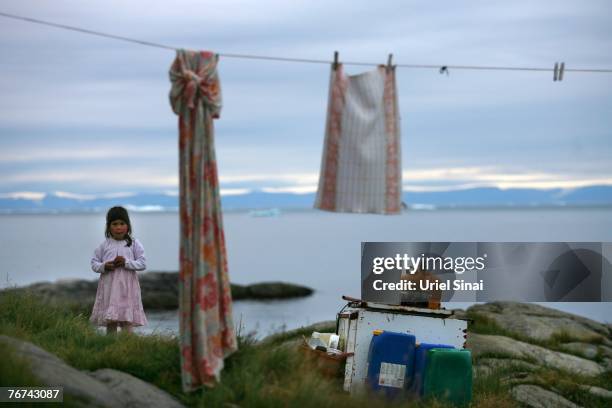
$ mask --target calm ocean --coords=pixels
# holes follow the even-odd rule
[[[274,217],[253,217],[246,213],[226,213],[224,219],[231,282],[242,284],[278,280],[310,286],[316,290],[313,296],[300,300],[264,302],[241,301],[234,304],[235,324],[241,323],[243,332],[256,330],[260,336],[279,330],[293,328],[323,320],[332,320],[343,304],[342,295],[360,297],[360,242],[365,241],[612,241],[612,208],[535,208],[531,209],[512,209],[411,211],[399,216],[340,214],[315,211],[284,212]],[[0,215],[0,260],[0,287],[69,278],[96,279],[97,275],[89,269],[89,261],[94,248],[103,240],[104,214],[46,214],[32,215]],[[145,246],[149,271],[176,271],[178,267],[178,213],[135,213],[131,215],[135,235]],[[551,306],[602,321],[610,321],[610,303],[556,303]],[[176,312],[148,313],[150,325],[141,331],[176,331],[178,326]]]

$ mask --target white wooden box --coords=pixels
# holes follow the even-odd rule
[[[367,375],[368,353],[373,331],[377,329],[411,334],[415,335],[417,343],[447,344],[459,349],[464,348],[467,325],[467,321],[454,318],[452,311],[427,309],[379,304],[370,302],[352,302],[338,314],[339,349],[347,353],[354,353],[346,359],[344,389],[352,394],[359,394],[365,391],[365,380]]]

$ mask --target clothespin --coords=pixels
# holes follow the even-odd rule
[[[563,62],[560,63],[556,62],[554,68],[553,77],[553,81],[562,81],[563,79],[564,71],[565,67],[565,63]]]
[[[334,71],[335,70],[336,70],[338,66],[338,58],[339,54],[338,51],[335,51],[334,54],[334,59],[332,67]]]
[[[439,71],[440,74],[442,74],[446,73],[448,77],[449,74],[449,71],[447,66],[442,66]]]
[[[557,62],[555,62],[555,67],[553,70],[553,81],[563,81],[563,74],[565,71],[565,61],[560,64]]]
[[[389,54],[388,59],[387,66],[387,70],[389,71],[393,69],[392,62],[393,54]]]

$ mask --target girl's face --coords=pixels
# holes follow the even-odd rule
[[[122,220],[116,220],[110,223],[110,232],[112,237],[117,240],[123,240],[128,231],[128,225]]]

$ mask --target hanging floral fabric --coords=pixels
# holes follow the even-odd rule
[[[401,161],[399,116],[394,67],[379,66],[376,70],[352,76],[345,76],[342,64],[338,64],[331,74],[325,141],[322,159],[318,190],[315,207],[324,210],[344,212],[395,214],[401,211]]]
[[[219,118],[221,106],[221,96],[216,56],[210,52],[199,52],[179,50],[170,70],[171,89],[170,100],[173,111],[179,116],[180,271],[179,279],[180,335],[182,383],[184,391],[192,391],[203,385],[211,385],[218,380],[226,357],[237,349],[232,317],[232,301],[227,267],[226,252],[215,155],[213,118]]]

